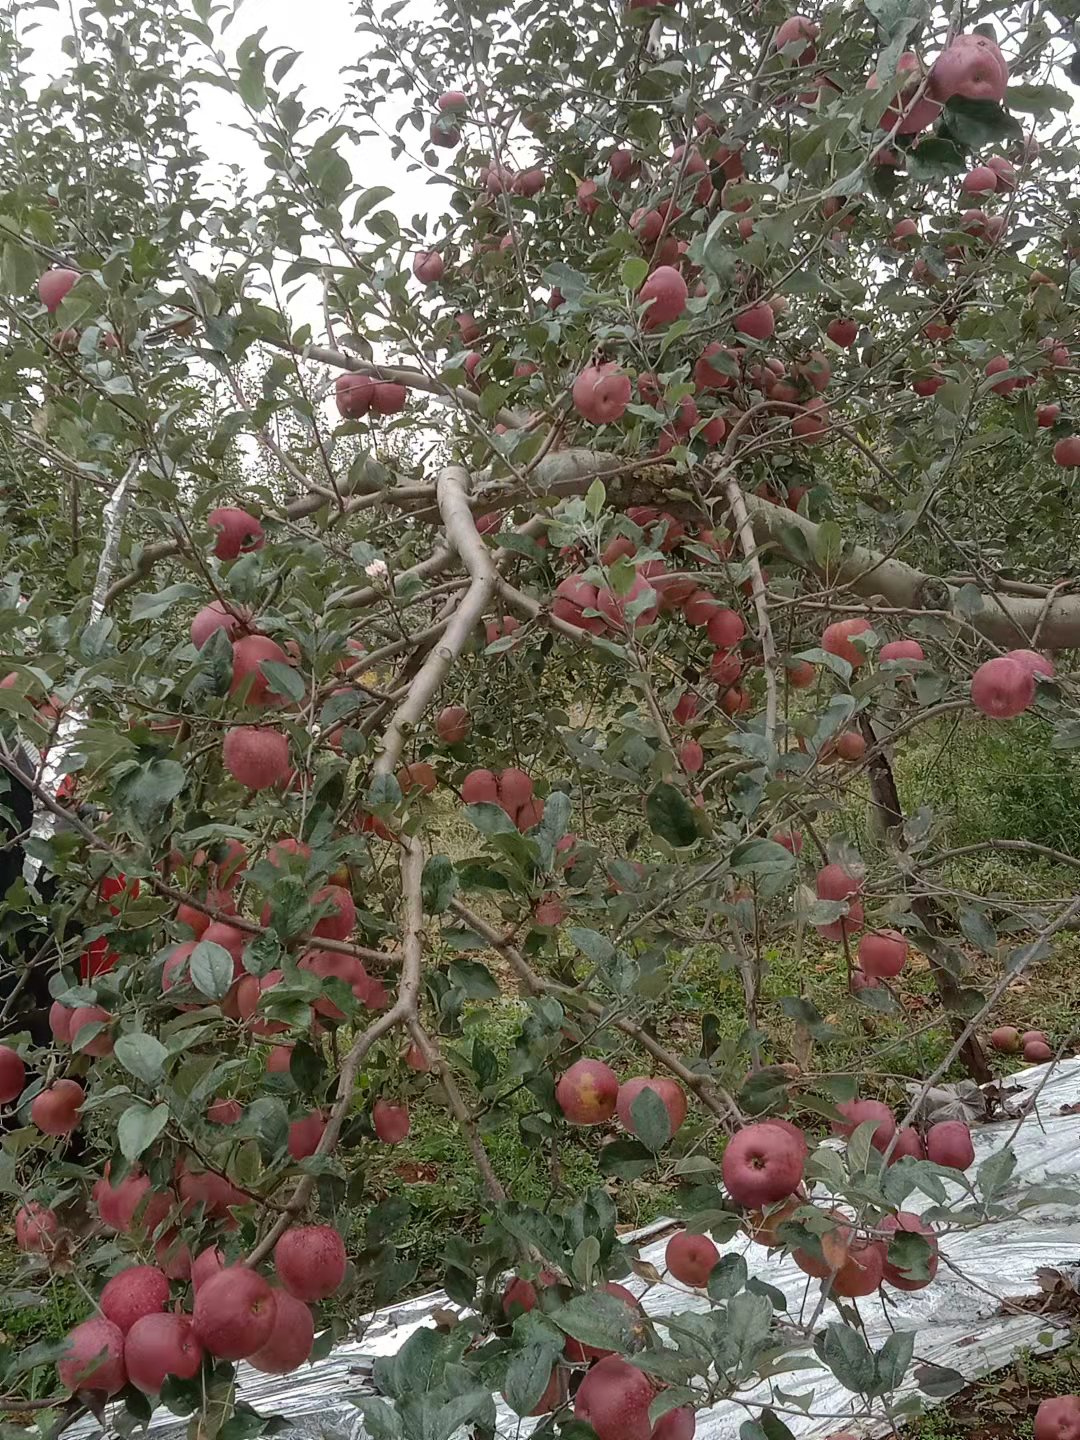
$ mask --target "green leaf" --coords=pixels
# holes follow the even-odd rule
[[[440,914],[446,911],[458,888],[458,880],[451,860],[446,855],[438,854],[430,857],[425,864],[422,877],[422,891],[424,910],[431,914]]]
[[[832,1322],[814,1340],[814,1350],[843,1387],[855,1393],[867,1395],[873,1390],[875,1378],[875,1360],[862,1337],[852,1327]]]
[[[487,802],[465,806],[465,818],[481,833],[487,835],[516,834],[517,828],[506,812],[498,805]]]
[[[224,947],[212,942],[201,941],[196,944],[188,962],[193,985],[200,993],[213,1000],[223,1000],[234,980],[234,967],[233,957]]]
[[[745,1287],[748,1276],[748,1269],[746,1261],[741,1255],[732,1253],[722,1256],[710,1273],[707,1283],[707,1292],[711,1300],[720,1302],[730,1300]]]
[[[976,1175],[976,1182],[979,1193],[988,1201],[997,1197],[1006,1189],[1014,1173],[1017,1163],[1015,1154],[1011,1147],[1006,1147],[991,1155],[979,1165]]]
[[[603,511],[606,500],[606,490],[602,480],[596,478],[590,485],[585,497],[585,507],[587,515],[592,519],[598,518]]]
[[[951,1368],[934,1365],[922,1365],[917,1367],[913,1373],[919,1388],[924,1394],[936,1399],[947,1399],[967,1387],[968,1381],[961,1373]]]
[[[160,618],[175,604],[182,600],[200,598],[205,594],[199,586],[180,581],[155,594],[140,594],[133,599],[131,610],[131,621],[137,623]]]
[[[553,1362],[551,1346],[540,1343],[532,1343],[513,1356],[508,1367],[503,1394],[511,1409],[520,1416],[530,1415],[542,1397],[551,1377]]]
[[[273,660],[261,660],[258,666],[267,680],[269,692],[299,704],[305,697],[306,691],[305,682],[293,665]]]
[[[165,1128],[169,1120],[168,1105],[160,1104],[151,1109],[140,1104],[130,1106],[120,1118],[117,1133],[121,1154],[130,1162],[136,1161],[154,1142]]]
[[[631,1116],[637,1138],[654,1154],[664,1148],[671,1138],[671,1119],[666,1106],[660,1096],[651,1087],[645,1086],[634,1099],[631,1105]]]
[[[654,1155],[642,1144],[637,1140],[622,1138],[604,1145],[600,1150],[598,1158],[599,1168],[602,1174],[616,1176],[623,1179],[631,1180],[639,1178],[653,1169],[656,1163]]]
[[[822,570],[832,570],[842,556],[844,547],[843,531],[835,520],[825,520],[819,524],[813,537],[811,546],[815,564]]]
[[[924,183],[964,173],[968,167],[967,152],[962,146],[949,139],[938,136],[928,136],[907,154],[907,168],[912,179]]]
[[[916,1335],[915,1330],[902,1330],[890,1335],[875,1357],[873,1391],[876,1395],[887,1395],[897,1389],[907,1373],[913,1354]]]
[[[958,914],[959,923],[963,933],[970,943],[987,955],[993,955],[996,951],[998,938],[995,929],[982,912],[970,906],[960,906]]]
[[[667,782],[659,782],[649,794],[646,803],[646,817],[652,832],[676,848],[685,848],[695,843],[699,837],[698,827],[691,807],[683,793]]]
[[[583,1344],[624,1354],[639,1349],[641,1342],[641,1321],[637,1313],[618,1297],[601,1290],[574,1297],[564,1306],[552,1313],[550,1317],[561,1330]]]
[[[141,827],[147,828],[164,820],[170,804],[184,789],[187,778],[184,766],[172,759],[153,759],[114,781],[114,793]]]
[[[1005,140],[1022,138],[1022,127],[1002,106],[992,101],[955,96],[946,103],[943,128],[963,145],[978,150]]]
[[[387,1401],[366,1395],[347,1395],[346,1397],[362,1414],[365,1434],[372,1440],[400,1440],[404,1433],[401,1420],[397,1412]]]
[[[114,1056],[132,1075],[150,1085],[155,1085],[161,1075],[163,1065],[168,1056],[168,1050],[152,1035],[139,1032],[122,1035],[115,1041]]]
[[[794,869],[796,862],[791,852],[777,842],[763,838],[755,838],[735,846],[730,856],[730,870],[740,873],[777,874]]]
[[[622,263],[620,270],[620,278],[623,285],[627,288],[636,292],[640,288],[647,276],[649,268],[648,263],[644,258],[637,256],[628,256]]]
[[[1006,98],[1006,104],[1010,110],[1043,116],[1053,111],[1068,111],[1072,106],[1073,98],[1069,93],[1051,85],[1020,84],[1008,87]]]

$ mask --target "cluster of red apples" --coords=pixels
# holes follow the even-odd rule
[[[345,1247],[337,1230],[330,1225],[297,1225],[285,1231],[274,1248],[275,1284],[241,1261],[228,1262],[219,1246],[208,1247],[191,1262],[182,1290],[175,1285],[176,1273],[150,1264],[129,1265],[117,1271],[105,1284],[98,1298],[96,1313],[73,1328],[56,1369],[62,1385],[72,1393],[110,1397],[129,1384],[149,1395],[158,1395],[167,1378],[191,1379],[199,1372],[205,1355],[228,1361],[244,1361],[266,1374],[282,1374],[295,1370],[310,1358],[316,1326],[310,1305],[331,1296],[343,1284],[347,1266]],[[39,1208],[20,1211],[17,1226],[23,1248],[49,1252],[55,1236],[55,1216]],[[105,1204],[101,1215],[119,1219]]]

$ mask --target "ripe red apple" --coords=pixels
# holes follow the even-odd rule
[[[722,1173],[725,1186],[733,1201],[744,1208],[762,1208],[791,1196],[802,1182],[806,1150],[805,1142],[780,1125],[759,1121],[744,1127],[730,1139],[722,1157]]]
[[[201,1252],[193,1261],[191,1267],[191,1282],[195,1291],[225,1268],[225,1259],[221,1250],[216,1246],[211,1246]]]
[[[729,648],[739,644],[746,635],[745,623],[737,611],[722,607],[711,610],[706,629],[710,641],[719,648]]]
[[[213,552],[217,558],[224,560],[234,560],[241,554],[260,550],[265,544],[265,532],[260,522],[244,510],[236,507],[220,507],[210,512],[207,521],[208,530],[217,534]]]
[[[280,731],[256,726],[232,727],[226,732],[223,743],[222,758],[224,767],[234,779],[250,790],[261,790],[283,783],[291,772],[288,737]]]
[[[636,1077],[623,1083],[619,1088],[616,1105],[617,1115],[624,1128],[631,1134],[636,1134],[632,1113],[633,1102],[643,1090],[649,1089],[655,1092],[663,1102],[668,1112],[672,1137],[680,1128],[687,1115],[687,1099],[684,1091],[675,1081],[664,1077]]]
[[[82,1086],[70,1079],[60,1079],[39,1093],[31,1103],[30,1120],[43,1134],[54,1136],[69,1134],[79,1127],[80,1119],[79,1111],[86,1098]]]
[[[863,635],[872,629],[870,622],[862,616],[835,622],[826,627],[821,638],[821,648],[827,652],[845,660],[855,669],[865,663],[866,655],[852,643],[853,637]]]
[[[880,662],[913,660],[920,661],[925,660],[925,653],[921,645],[916,641],[909,639],[893,640],[883,645],[878,652],[878,658]]]
[[[853,345],[857,337],[859,328],[857,321],[851,318],[845,318],[837,317],[828,324],[826,334],[831,341],[842,348],[848,348]]]
[[[639,571],[626,594],[619,595],[605,587],[598,590],[597,609],[607,620],[611,628],[623,634],[630,629],[640,629],[655,623],[659,614],[659,604],[650,604],[636,613],[632,622],[626,612],[644,594],[656,595],[647,579]]]
[[[1039,428],[1050,428],[1055,424],[1061,413],[1061,405],[1055,402],[1050,402],[1038,406],[1036,412],[1037,424]]]
[[[678,751],[679,764],[686,774],[698,774],[704,767],[704,752],[699,742],[694,739],[687,739],[680,747]]]
[[[932,97],[943,103],[956,96],[977,100],[987,100],[1000,103],[1005,98],[1008,76],[1006,63],[995,41],[981,34],[963,33],[955,36],[933,65],[928,88]]]
[[[245,1359],[266,1343],[273,1329],[275,1312],[275,1293],[265,1279],[251,1268],[241,1265],[231,1265],[203,1281],[196,1291],[192,1318],[196,1339],[212,1354],[223,1359],[234,1360]]]
[[[862,882],[857,876],[840,864],[830,863],[823,867],[815,877],[816,892],[819,899],[838,901],[848,899],[858,893],[862,886]]]
[[[575,1417],[591,1425],[599,1440],[651,1440],[652,1428],[649,1417],[649,1407],[656,1392],[651,1381],[643,1372],[616,1355],[610,1355],[597,1361],[585,1376],[576,1394],[574,1406]]]
[[[422,250],[415,253],[412,268],[413,275],[425,285],[435,284],[442,278],[445,270],[445,263],[441,254],[435,250]]]
[[[795,856],[799,855],[803,849],[804,839],[802,832],[792,826],[786,826],[771,832],[769,838],[786,849]]]
[[[868,932],[861,937],[858,949],[858,962],[865,974],[879,978],[891,978],[899,974],[903,968],[908,956],[908,944],[906,938],[898,931],[886,929]]]
[[[896,1144],[890,1157],[890,1164],[895,1163],[900,1159],[906,1156],[921,1160],[926,1158],[924,1145],[922,1139],[917,1130],[910,1126],[905,1126],[898,1132]]]
[[[988,377],[1008,371],[1010,367],[1010,362],[1007,357],[999,355],[991,359],[984,368],[984,374]],[[994,383],[990,388],[996,393],[1004,395],[1009,394],[1016,390],[1021,383],[1020,378],[1014,376]]]
[[[372,377],[354,372],[345,372],[337,377],[335,384],[335,400],[339,415],[344,419],[351,420],[362,418],[367,415],[371,407],[375,389],[375,382]]]
[[[1030,1064],[1036,1064],[1045,1063],[1053,1059],[1053,1050],[1045,1040],[1033,1039],[1024,1043],[1023,1050],[1023,1059]]]
[[[79,1006],[70,1011],[69,1030],[71,1047],[79,1053],[94,1057],[101,1057],[111,1054],[113,1049],[113,1039],[108,1028],[114,1017],[100,1005]],[[101,1025],[105,1027],[90,1038],[88,1034],[84,1041],[80,1041],[80,1033],[92,1026]]]
[[[928,1278],[922,1279],[915,1278],[909,1271],[890,1263],[886,1251],[886,1262],[884,1266],[884,1277],[894,1288],[908,1292],[916,1291],[926,1287],[935,1277],[938,1267],[937,1241],[933,1230],[917,1214],[900,1210],[894,1215],[885,1216],[878,1227],[888,1236],[901,1232],[917,1234],[927,1239],[931,1252],[927,1262]]]
[[[570,1123],[578,1125],[594,1125],[608,1120],[615,1112],[619,1091],[618,1077],[610,1067],[599,1061],[583,1058],[576,1062],[560,1076],[555,1093],[557,1102],[564,1116]]]
[[[243,1118],[243,1107],[237,1100],[229,1098],[219,1097],[208,1106],[206,1114],[207,1121],[212,1124],[221,1125],[230,1125],[238,1123]]]
[[[269,703],[268,691],[270,683],[261,668],[262,662],[269,661],[284,664],[290,664],[288,656],[275,642],[264,636],[248,635],[233,642],[233,671],[229,694],[234,697],[246,686],[246,705],[261,706]]]
[[[966,1123],[959,1121],[943,1121],[932,1125],[926,1134],[925,1145],[927,1158],[934,1163],[960,1170],[966,1170],[974,1161],[974,1150],[970,1129]]]
[[[438,777],[433,767],[427,762],[415,762],[401,768],[397,773],[396,777],[403,794],[407,794],[411,791],[417,790],[424,794],[432,794],[438,783]]]
[[[1034,700],[1035,685],[1034,676],[1028,668],[1005,655],[984,662],[975,672],[971,681],[971,700],[976,709],[991,718],[1011,718],[1024,712]]]
[[[309,1359],[314,1341],[314,1321],[309,1307],[286,1291],[277,1289],[274,1293],[275,1308],[273,1325],[268,1339],[248,1359],[248,1364],[255,1369],[267,1374],[284,1374],[296,1370]]]
[[[733,325],[738,332],[758,341],[768,340],[773,334],[775,329],[775,313],[769,304],[763,302],[745,309],[734,316]]]
[[[314,1110],[290,1123],[287,1146],[288,1152],[294,1160],[300,1160],[308,1157],[315,1153],[326,1127],[325,1118],[319,1110]]]
[[[973,194],[980,194],[993,193],[997,188],[998,178],[994,170],[986,166],[976,166],[963,177],[961,188],[964,193]]]
[[[456,744],[466,739],[471,731],[471,716],[464,706],[448,706],[441,711],[436,720],[436,732],[444,744]]]
[[[54,1040],[59,1044],[69,1046],[71,1037],[70,1032],[71,1017],[73,1012],[58,1001],[53,1001],[48,1014],[48,1021]]]
[[[812,685],[816,678],[816,669],[810,662],[801,660],[785,660],[785,674],[789,685],[796,689],[805,689]]]
[[[6,1104],[18,1098],[25,1086],[25,1064],[14,1049],[6,1045],[0,1045],[0,1104]]]
[[[111,1396],[123,1388],[127,1379],[124,1363],[124,1335],[109,1319],[95,1316],[74,1327],[67,1336],[65,1353],[57,1360],[56,1367],[61,1385],[71,1393],[82,1391],[96,1392]]]
[[[871,1141],[872,1146],[883,1153],[896,1132],[896,1123],[891,1109],[882,1102],[871,1099],[863,1099],[842,1102],[835,1107],[842,1119],[833,1122],[833,1133],[849,1138],[859,1126],[869,1121],[877,1122]]]
[[[17,1247],[25,1253],[47,1253],[52,1250],[59,1231],[59,1221],[54,1211],[34,1201],[29,1201],[18,1209],[15,1216],[15,1235]]]
[[[216,630],[223,629],[230,638],[242,630],[251,617],[244,607],[226,608],[221,601],[216,600],[198,611],[191,623],[190,632],[191,640],[197,649],[201,649]]]
[[[376,1100],[372,1109],[372,1121],[376,1136],[384,1143],[394,1145],[401,1143],[410,1133],[410,1118],[408,1106],[405,1102],[395,1103],[381,1099]]]
[[[407,403],[408,394],[405,385],[396,382],[376,381],[371,397],[371,407],[374,412],[385,415],[399,412],[404,409]]]
[[[79,273],[68,268],[57,267],[45,271],[39,278],[37,285],[39,298],[50,314],[54,313],[80,278]]]
[[[499,791],[497,777],[489,770],[473,770],[465,777],[461,789],[462,800],[466,805],[485,804],[499,804]]]
[[[841,759],[847,762],[856,762],[862,759],[865,754],[867,748],[865,739],[859,731],[850,730],[842,732],[836,739],[834,745],[835,754]]]
[[[773,38],[773,48],[779,52],[802,41],[801,49],[794,52],[793,63],[802,66],[811,64],[816,57],[817,52],[815,42],[819,32],[818,23],[799,15],[793,15],[784,20],[778,28]]]
[[[560,581],[555,589],[551,609],[553,616],[577,628],[596,634],[603,633],[606,628],[604,618],[600,614],[585,615],[586,610],[596,611],[598,607],[598,592],[596,586],[576,575],[570,575]]]
[[[665,1264],[668,1271],[675,1279],[695,1288],[704,1288],[710,1274],[720,1257],[716,1245],[706,1236],[683,1231],[676,1234],[669,1240],[665,1254]]]
[[[572,398],[575,409],[584,419],[598,425],[616,422],[621,419],[631,399],[631,383],[629,378],[613,361],[587,367],[577,376],[572,389]]]
[[[125,1334],[140,1317],[164,1310],[169,1306],[170,1290],[168,1279],[159,1268],[148,1265],[135,1265],[127,1268],[111,1278],[106,1284],[99,1299],[99,1310]]]
[[[1053,458],[1056,464],[1064,468],[1080,466],[1080,435],[1074,435],[1059,440],[1054,447]]]
[[[129,1382],[144,1393],[155,1395],[160,1392],[166,1378],[191,1379],[197,1374],[202,1364],[203,1350],[194,1332],[192,1319],[188,1314],[157,1313],[144,1315],[134,1323],[126,1336],[124,1347],[124,1362]]]
[[[884,1277],[886,1249],[880,1242],[855,1241],[848,1248],[847,1257],[832,1279],[830,1288],[832,1294],[846,1298],[858,1298],[870,1295],[879,1288]]]
[[[325,1299],[339,1288],[345,1277],[347,1261],[344,1243],[337,1229],[328,1225],[308,1225],[290,1228],[279,1239],[274,1251],[274,1263],[279,1279],[289,1294],[306,1303]]]
[[[990,1042],[993,1048],[1002,1053],[1015,1054],[1021,1049],[1021,1042],[1020,1035],[1017,1029],[1011,1026],[1001,1026],[992,1031],[990,1038]]]
[[[688,296],[688,289],[682,274],[670,265],[663,265],[656,268],[640,288],[637,295],[637,304],[649,306],[641,320],[642,328],[648,332],[668,324],[679,317],[684,311]]]
[[[1080,1395],[1068,1394],[1042,1400],[1036,1413],[1033,1430],[1033,1440],[1080,1440]]]

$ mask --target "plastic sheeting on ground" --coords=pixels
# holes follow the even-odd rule
[[[947,1235],[941,1253],[963,1272],[963,1279],[942,1263],[934,1283],[917,1293],[888,1292],[858,1302],[869,1345],[878,1350],[894,1328],[916,1330],[915,1362],[953,1368],[970,1380],[1004,1365],[1022,1349],[1054,1348],[1069,1339],[1066,1325],[1052,1315],[1001,1312],[1000,1301],[1039,1294],[1036,1273],[1042,1266],[1075,1273],[1080,1262],[1080,1208],[1054,1206],[1030,1209],[1022,1216]],[[267,1376],[240,1365],[239,1394],[261,1413],[282,1415],[295,1437],[336,1436],[364,1440],[363,1424],[345,1395],[367,1391],[373,1358],[394,1352],[441,1307],[454,1307],[440,1290],[376,1312],[366,1320],[362,1342],[339,1345],[328,1358],[287,1376]],[[1080,1101],[1080,1059],[1057,1066],[1015,1139],[1016,1182],[1080,1184],[1080,1114],[1061,1115],[1062,1106]],[[809,1368],[778,1378],[787,1393],[814,1393],[809,1417],[782,1410],[782,1418],[796,1436],[818,1439],[846,1427],[843,1416],[858,1414],[853,1398],[825,1368]],[[743,1253],[752,1273],[785,1292],[789,1314],[795,1321],[812,1316],[819,1289],[789,1259],[737,1238],[720,1251]],[[750,1407],[726,1401],[697,1415],[698,1440],[737,1440],[741,1424],[771,1398],[766,1386],[739,1394]],[[705,1298],[681,1288],[656,1285],[648,1292],[645,1309],[659,1313],[708,1307]],[[625,1237],[640,1245],[642,1257],[663,1272],[666,1242],[676,1227],[667,1221]],[[977,1165],[1005,1142],[1017,1122],[1005,1119],[973,1130]],[[187,1423],[160,1409],[149,1427],[162,1440],[185,1429]],[[1046,1076],[1048,1066],[1036,1066],[1010,1077],[1010,1082],[1033,1092]],[[521,1434],[527,1428],[506,1410],[504,1434]],[[86,1421],[68,1434],[96,1435],[99,1427]],[[809,1340],[798,1338],[792,1348],[814,1360]],[[917,1211],[929,1203],[916,1193],[904,1207]],[[860,1434],[889,1433],[891,1427],[864,1425]],[[818,1324],[836,1316],[827,1304]]]

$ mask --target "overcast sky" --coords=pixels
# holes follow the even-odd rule
[[[332,111],[345,99],[346,87],[338,71],[355,62],[368,38],[357,34],[348,0],[245,0],[223,39],[221,48],[232,61],[238,44],[250,34],[265,27],[263,48],[268,51],[280,46],[292,48],[301,54],[285,82],[288,88],[304,87],[308,108],[318,104]],[[245,166],[257,187],[265,175],[262,159],[252,141],[233,127],[246,121],[238,99],[209,85],[201,88],[199,107],[190,118],[197,139],[211,160]],[[391,161],[388,141],[378,135],[364,142],[362,161],[350,156],[356,178],[366,186],[386,185],[395,191],[395,198],[387,204],[403,219],[436,208],[436,200],[422,172],[408,173],[407,160]],[[72,28],[65,6],[62,13],[41,11],[39,28],[31,32],[24,26],[24,37],[33,50],[32,70],[42,84],[67,66],[61,48],[63,38]],[[415,9],[422,11],[426,0],[415,0]]]

